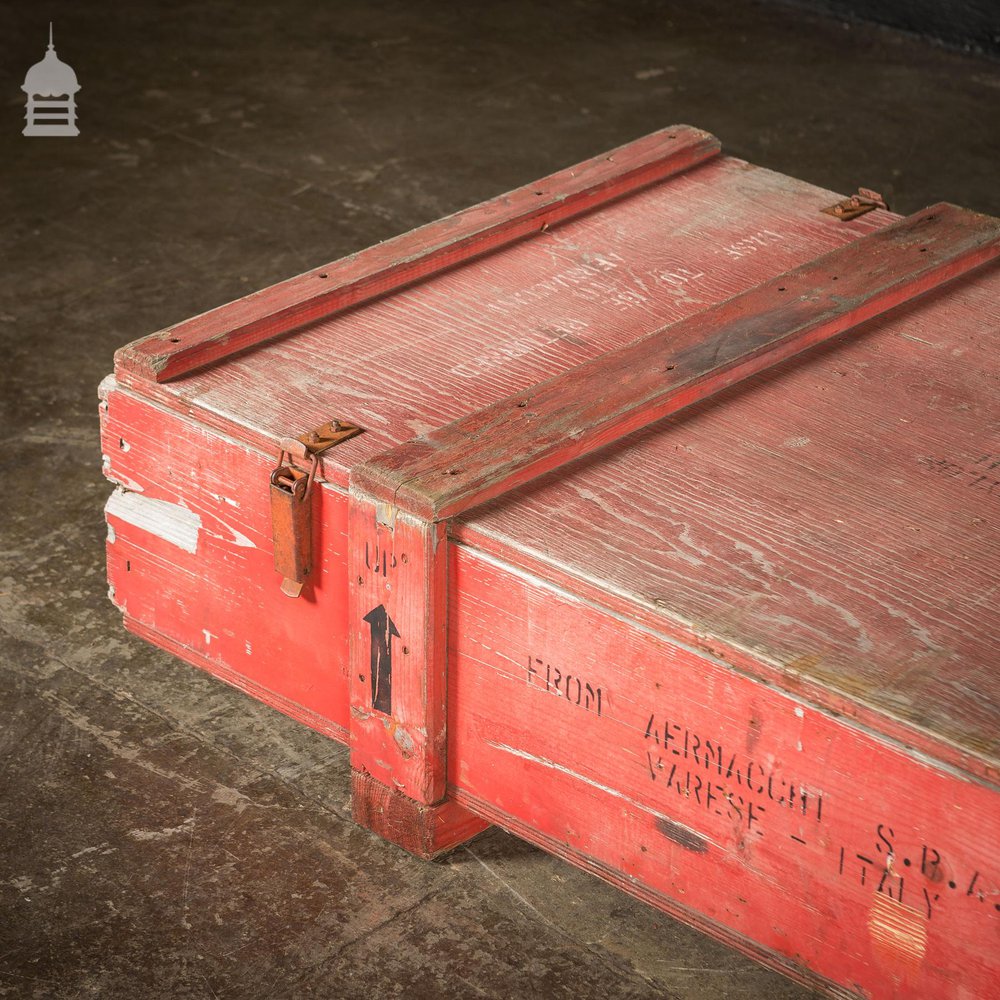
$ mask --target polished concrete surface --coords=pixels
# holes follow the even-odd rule
[[[421,864],[349,822],[346,750],[123,632],[106,594],[96,387],[118,345],[670,123],[689,122],[717,133],[728,151],[836,190],[879,188],[905,213],[942,198],[997,214],[999,66],[878,28],[848,27],[778,7],[726,2],[489,4],[287,2],[267,8],[223,0],[172,4],[0,6],[2,102],[0,336],[0,484],[0,997],[75,998],[520,997],[627,998],[805,997],[809,992],[569,866],[494,829],[439,863]],[[22,77],[48,40],[45,17],[54,20],[57,51],[80,78],[78,139],[24,139]]]

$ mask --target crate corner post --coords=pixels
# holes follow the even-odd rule
[[[352,815],[356,822],[422,859],[440,855],[478,834],[490,825],[447,797],[447,523],[420,518],[394,505],[393,490],[383,499],[355,486],[371,466],[353,471],[349,502],[348,555],[349,591],[350,727]]]

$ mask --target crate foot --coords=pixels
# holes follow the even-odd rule
[[[420,803],[384,785],[366,771],[352,770],[352,816],[356,822],[419,858],[428,860],[459,846],[487,828],[491,824],[450,799],[434,805]]]

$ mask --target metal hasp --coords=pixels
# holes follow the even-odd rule
[[[889,207],[882,195],[872,190],[859,187],[858,192],[851,196],[842,200],[831,206],[821,209],[823,213],[829,214],[843,221],[849,221],[878,208],[889,210]]]
[[[274,560],[275,569],[282,576],[281,591],[291,598],[299,597],[312,570],[312,489],[319,466],[319,456],[328,449],[360,433],[358,426],[334,419],[296,438],[283,441],[277,465],[269,476]],[[308,469],[295,464],[295,459],[308,462]]]

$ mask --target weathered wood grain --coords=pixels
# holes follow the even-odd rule
[[[458,538],[611,605],[621,612],[729,661],[740,670],[821,704],[978,777],[1000,783],[1000,532],[998,526],[1000,439],[997,372],[1000,277],[992,270],[967,277],[911,306],[871,322],[856,336],[747,382],[592,459],[582,461],[474,512],[454,529]]]
[[[837,197],[807,184],[731,158],[720,158],[494,253],[245,353],[161,385],[119,370],[119,384],[265,451],[277,450],[277,442],[340,415],[365,428],[365,433],[329,451],[322,460],[325,477],[346,487],[349,469],[392,447],[705,308],[886,224],[893,217],[878,210],[846,226],[818,211]]]
[[[1000,256],[1000,221],[942,203],[763,283],[751,290],[534,387],[455,421],[352,471],[352,485],[431,520],[452,517],[786,359]]]
[[[453,545],[451,565],[449,639],[449,777],[458,802],[749,951],[779,969],[795,963],[826,980],[825,988],[886,1000],[914,996],[937,999],[988,996],[998,973],[997,934],[1000,929],[1000,788],[956,779],[954,772],[895,743],[731,669],[727,664],[462,545]]]
[[[655,133],[499,197],[261,291],[126,346],[116,355],[116,368],[160,383],[387,293],[542,230],[696,165],[720,152],[718,139],[698,129],[681,124]]]

